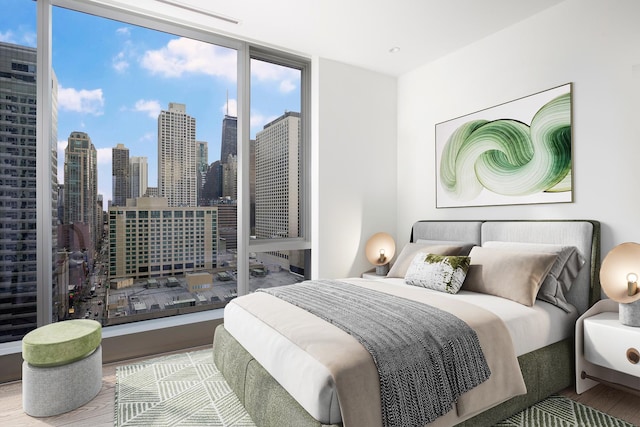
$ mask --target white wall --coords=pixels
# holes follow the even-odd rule
[[[312,94],[313,103],[312,168],[313,219],[312,230],[312,277],[331,278],[359,276],[362,272],[374,268],[365,260],[364,249],[367,239],[376,232],[385,231],[393,235],[396,221],[395,194],[396,189],[397,79],[377,73],[326,59],[314,59]]]
[[[633,0],[568,0],[529,19],[432,63],[427,64],[400,77],[398,81],[398,173],[397,234],[406,242],[411,224],[420,219],[519,219],[574,218],[599,220],[602,224],[602,257],[614,246],[625,241],[640,241],[640,64],[640,2]],[[564,84],[573,82],[573,203],[441,209],[435,209],[435,124]]]

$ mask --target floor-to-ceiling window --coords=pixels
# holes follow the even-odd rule
[[[19,339],[27,332],[37,326],[38,320],[37,300],[38,290],[38,261],[36,171],[36,150],[48,150],[51,140],[36,141],[36,118],[38,98],[37,83],[37,68],[36,3],[22,0],[7,0],[3,5],[3,12],[0,16],[0,343],[8,342]],[[50,302],[54,307],[52,320],[56,320],[61,306],[58,296],[59,287],[56,281],[48,280],[49,292],[54,295]],[[51,174],[46,179],[51,182],[50,188],[56,188],[55,175]],[[55,103],[48,108],[49,114],[55,115]]]
[[[266,285],[283,285],[309,277],[308,252],[305,247],[306,221],[305,214],[308,194],[304,172],[308,167],[304,117],[301,113],[303,102],[302,91],[304,64],[254,52],[251,57],[250,64],[251,85],[250,108],[251,135],[250,144],[251,161],[250,190],[251,243],[249,287],[251,291]],[[279,76],[275,82],[272,76]]]
[[[237,295],[262,287],[298,282],[309,275],[308,196],[308,64],[305,60],[150,17],[72,0],[5,0],[0,27],[0,233],[4,233],[0,249],[0,342],[15,341],[39,324],[75,318],[93,318],[106,326],[220,308]],[[37,31],[43,41],[38,58],[35,46]]]

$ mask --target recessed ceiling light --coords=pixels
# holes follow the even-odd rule
[[[389,49],[389,53],[396,53],[400,51],[400,47],[396,46],[394,47],[393,47]]]
[[[156,1],[177,7],[182,9],[201,14],[220,20],[234,24],[239,24],[240,22],[238,19],[220,14],[212,12],[199,8],[174,0],[156,0]]]

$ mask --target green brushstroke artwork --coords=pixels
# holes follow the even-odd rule
[[[505,196],[523,196],[541,193],[571,192],[571,97],[569,92],[558,96],[545,104],[536,112],[529,125],[520,121],[508,119],[469,121],[456,128],[447,141],[441,156],[440,167],[440,179],[442,186],[451,198],[460,201],[468,201],[477,197],[483,189]]]

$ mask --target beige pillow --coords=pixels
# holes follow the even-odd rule
[[[386,277],[393,278],[404,278],[411,263],[417,253],[422,252],[440,255],[457,255],[461,248],[460,246],[438,245],[427,245],[416,243],[407,243],[399,254]]]
[[[571,312],[572,306],[568,303],[565,295],[569,290],[585,262],[585,260],[576,247],[550,244],[490,241],[483,243],[483,247],[492,247],[504,249],[512,249],[525,251],[551,253],[557,255],[557,259],[551,268],[541,286],[536,298],[543,301],[550,303],[560,308],[566,312]]]
[[[471,264],[462,287],[465,290],[494,295],[512,300],[527,306],[533,305],[541,285],[555,261],[557,256],[554,254],[481,247],[476,246],[470,251]]]

